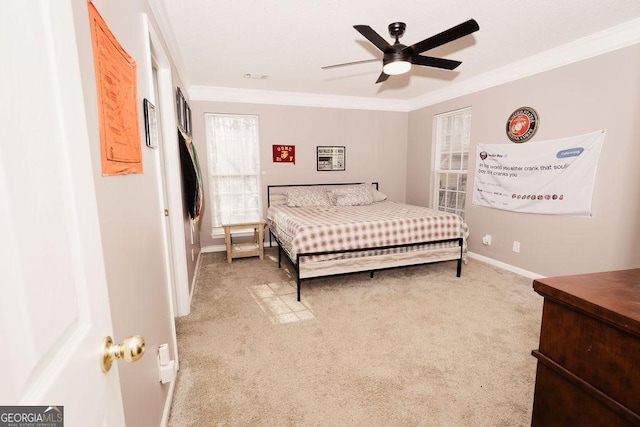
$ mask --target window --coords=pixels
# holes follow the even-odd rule
[[[439,210],[457,214],[464,217],[470,136],[472,108],[467,108],[435,116],[435,127],[436,131],[435,140],[434,170],[435,172],[432,204]]]
[[[211,114],[207,113],[205,117],[205,122],[208,164],[209,172],[209,199],[211,203],[210,213],[212,222],[212,234],[222,234],[222,224],[253,222],[261,217],[260,176],[258,117],[250,115]]]

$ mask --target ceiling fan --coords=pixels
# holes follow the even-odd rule
[[[395,38],[395,43],[391,45],[368,25],[355,25],[354,28],[370,41],[374,45],[383,52],[383,70],[375,83],[380,83],[386,81],[390,75],[396,75],[408,72],[412,64],[452,70],[459,66],[462,62],[448,59],[419,55],[424,52],[468,35],[479,30],[479,24],[473,19],[469,20],[410,46],[405,46],[398,41],[403,35],[407,25],[402,22],[396,22],[389,25],[388,29],[391,36]],[[379,61],[379,57],[375,59],[365,60],[322,67],[324,69],[370,62]]]

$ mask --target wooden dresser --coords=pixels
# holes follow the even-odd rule
[[[540,279],[533,282],[534,290],[544,297],[543,313],[539,347],[531,353],[538,359],[532,419],[532,426],[640,426],[640,269],[628,270]]]

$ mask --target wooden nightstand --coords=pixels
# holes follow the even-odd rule
[[[227,262],[231,263],[233,258],[238,258],[258,256],[262,261],[264,254],[264,245],[263,247],[265,220],[258,220],[260,221],[232,224],[224,224],[226,250],[227,254]],[[233,243],[232,235],[232,231],[245,230],[254,229],[254,237],[252,242]]]

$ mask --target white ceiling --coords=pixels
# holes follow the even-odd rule
[[[181,77],[187,87],[204,86],[377,98],[389,100],[410,100],[464,80],[480,76],[507,65],[630,21],[640,28],[640,0],[540,0],[525,2],[506,0],[479,1],[475,0],[230,0],[222,1],[200,0],[149,0],[156,12],[165,15],[160,21],[178,65]],[[480,31],[423,54],[463,61],[462,65],[453,71],[414,66],[407,75],[393,76],[385,83],[375,84],[383,64],[377,62],[322,70],[322,66],[382,57],[381,53],[352,27],[357,24],[369,25],[392,44],[387,28],[391,22],[406,22],[407,28],[401,43],[410,45],[472,18],[479,23]],[[267,74],[268,78],[259,80],[243,78],[246,73]]]

